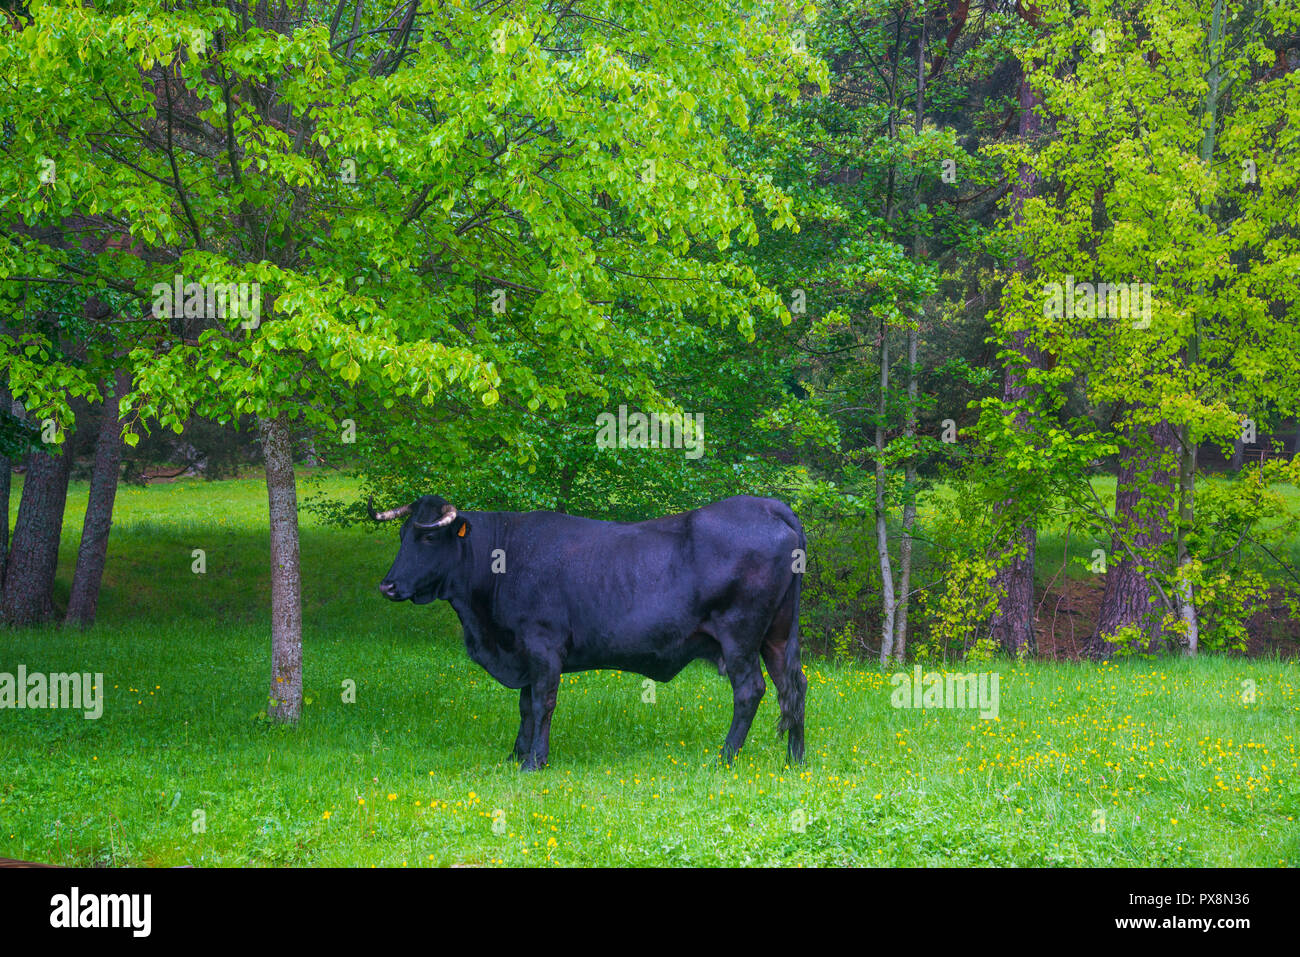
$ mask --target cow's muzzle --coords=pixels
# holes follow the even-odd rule
[[[395,601],[401,600],[398,593],[398,588],[395,582],[384,580],[379,585],[379,589],[382,594],[389,599]]]

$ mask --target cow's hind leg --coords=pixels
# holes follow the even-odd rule
[[[796,658],[794,669],[790,668],[788,641],[769,638],[762,648],[762,654],[768,674],[776,688],[781,708],[781,715],[778,725],[778,733],[788,732],[787,756],[791,763],[800,763],[804,756],[804,724],[803,705],[807,683]]]
[[[733,687],[733,719],[720,754],[723,762],[729,765],[743,746],[765,690],[765,685],[761,666],[755,654],[745,657],[727,659],[727,671]]]
[[[762,647],[761,654],[767,670],[768,677],[772,680],[778,695],[778,700],[784,700],[787,693],[784,669],[785,641],[773,642],[769,638]]]
[[[787,756],[791,764],[801,763],[804,756],[804,707],[807,683],[800,664],[797,626],[800,580],[796,579],[769,626],[761,648],[763,658],[777,691],[781,714],[777,732],[788,732]]]
[[[531,686],[525,685],[520,691],[519,707],[520,717],[520,726],[512,754],[516,761],[523,761],[530,751],[533,737],[533,717],[531,697]]]
[[[798,764],[804,760],[804,702],[808,683],[796,656],[791,670],[788,644],[784,642],[765,646],[763,652],[764,659],[778,691],[778,699],[781,704],[781,715],[777,732],[788,731],[787,756],[789,763]]]

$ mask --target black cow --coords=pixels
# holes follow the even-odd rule
[[[379,588],[391,601],[449,601],[461,620],[468,654],[505,687],[520,689],[520,727],[513,753],[527,771],[547,764],[551,718],[562,673],[617,668],[667,682],[696,658],[715,662],[733,686],[733,719],[721,753],[729,763],[744,742],[765,689],[760,656],[776,687],[781,713],[778,731],[788,731],[788,757],[802,761],[806,681],[799,660],[798,619],[805,535],[792,509],[778,500],[739,496],[684,513],[638,523],[605,522],[551,512],[461,512],[441,497],[429,495],[403,507],[369,515],[377,521],[404,518],[398,555]]]

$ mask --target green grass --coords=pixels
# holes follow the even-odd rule
[[[299,729],[274,728],[261,719],[269,672],[266,504],[260,481],[186,482],[121,491],[99,624],[87,634],[50,630],[0,634],[0,671],[102,671],[108,693],[102,719],[65,711],[0,710],[0,856],[67,864],[519,865],[824,865],[1280,865],[1300,861],[1297,669],[1275,661],[1216,658],[1116,664],[990,663],[1001,679],[999,720],[983,721],[973,711],[893,709],[889,676],[871,667],[808,663],[808,763],[786,769],[770,687],[745,750],[730,770],[715,757],[730,719],[730,686],[708,667],[692,667],[643,703],[643,678],[622,672],[565,676],[554,719],[550,768],[522,775],[506,757],[517,728],[517,699],[468,660],[447,606],[389,605],[374,590],[396,550],[392,528],[327,529],[304,518],[304,681],[310,701]],[[86,493],[74,486],[60,571],[65,594]],[[191,573],[193,548],[207,551],[207,574]],[[345,681],[356,682],[356,703],[340,700]],[[1254,704],[1241,700],[1244,681],[1255,682]],[[202,811],[207,828],[195,834],[194,811]]]

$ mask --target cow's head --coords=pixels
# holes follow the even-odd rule
[[[455,507],[439,496],[424,496],[411,504],[377,513],[371,500],[368,513],[375,521],[387,521],[403,518],[399,551],[391,568],[379,586],[380,592],[392,601],[410,600],[418,605],[449,597],[448,581],[461,563],[461,541],[469,527],[465,519],[459,515]]]

